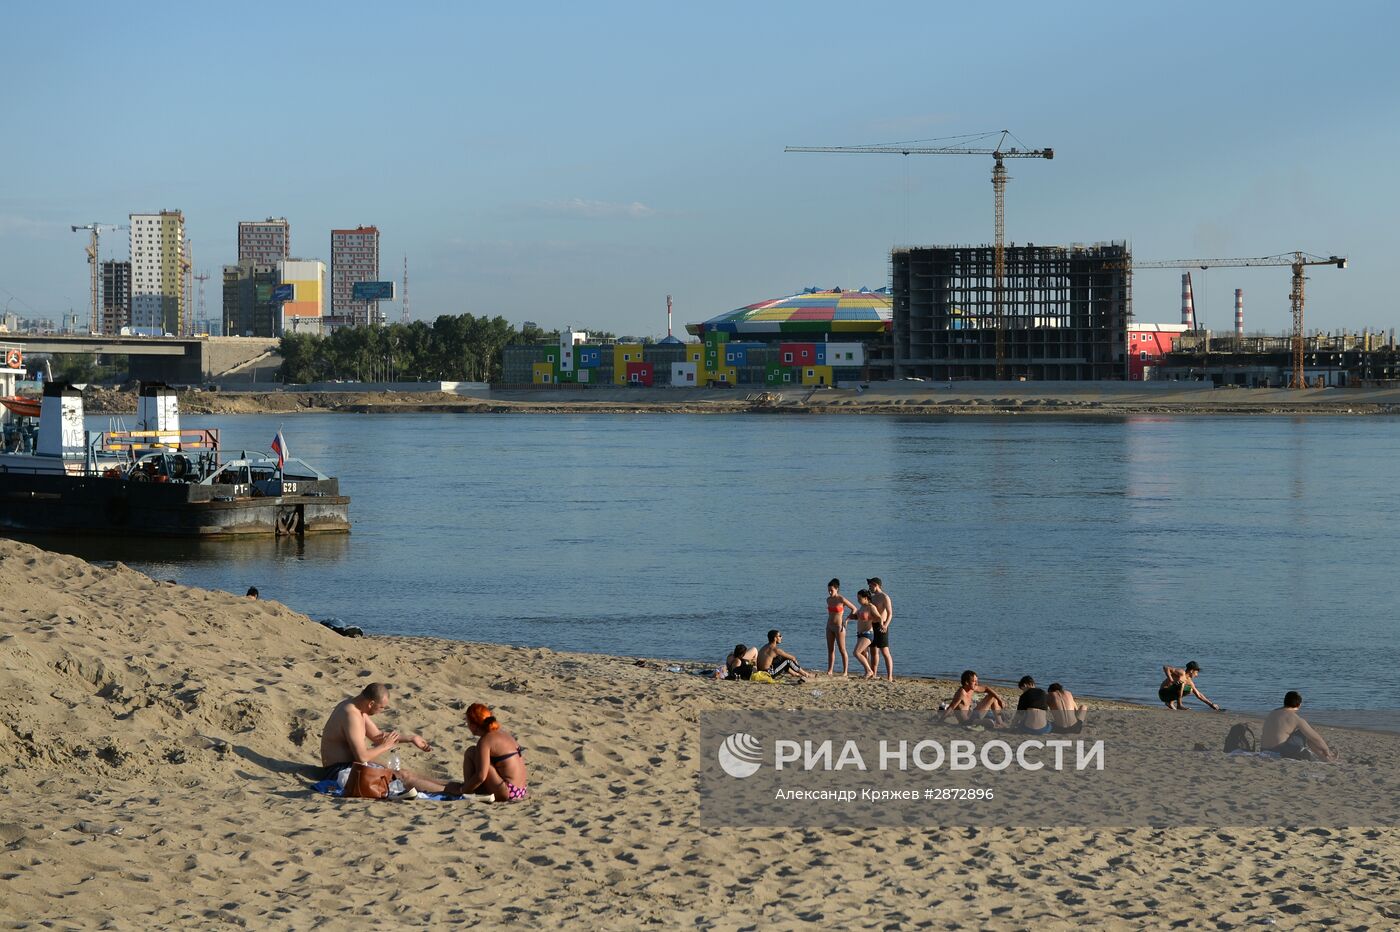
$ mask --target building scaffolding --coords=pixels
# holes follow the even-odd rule
[[[1089,246],[1006,246],[999,334],[998,325],[996,250],[993,246],[913,247],[894,250],[891,255],[895,365],[896,378],[991,380],[997,378],[999,354],[1004,360],[1006,378],[1024,380],[1122,380],[1127,378],[1126,331],[1131,314],[1130,253],[1124,242]],[[1004,340],[1003,354],[998,353],[998,337]]]

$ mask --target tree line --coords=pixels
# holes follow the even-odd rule
[[[507,345],[526,343],[558,343],[558,331],[549,332],[532,325],[516,329],[503,316],[439,315],[431,324],[421,321],[388,324],[382,327],[343,327],[326,336],[307,334],[286,334],[280,339],[279,354],[284,360],[279,373],[283,382],[295,384],[336,380],[376,381],[497,381],[501,378],[502,352]],[[612,333],[589,332],[590,339],[612,340]]]
[[[421,321],[391,324],[381,327],[343,327],[326,336],[306,334],[283,335],[278,349],[283,361],[280,373],[283,382],[298,383],[337,380],[376,381],[491,381],[500,377],[502,348],[523,340],[522,333],[502,317],[464,315],[441,315],[431,324]]]

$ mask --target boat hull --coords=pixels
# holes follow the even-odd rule
[[[229,486],[150,482],[97,476],[33,475],[0,472],[0,528],[32,532],[202,538],[244,538],[349,533],[349,498],[340,495],[336,479],[298,482],[298,493],[278,496],[251,496]]]

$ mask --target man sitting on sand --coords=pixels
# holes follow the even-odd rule
[[[389,709],[389,685],[371,682],[358,695],[341,701],[331,713],[323,730],[321,742],[321,765],[316,774],[318,780],[337,779],[343,788],[342,772],[347,776],[352,763],[360,762],[372,767],[385,767],[374,759],[391,753],[404,741],[421,751],[432,751],[431,747],[421,736],[393,731],[385,732],[376,726],[371,717]],[[394,775],[407,786],[421,792],[442,793],[447,783],[399,769]]]
[[[782,634],[778,629],[770,629],[768,633],[768,643],[758,651],[756,665],[758,671],[769,673],[773,677],[786,674],[800,679],[807,679],[811,674],[800,667],[794,656],[781,648]]]
[[[1050,684],[1047,688],[1048,701],[1053,725],[1053,732],[1057,734],[1077,734],[1083,732],[1086,708],[1083,704],[1078,706],[1072,693],[1057,682]]]
[[[1260,745],[1262,751],[1277,753],[1285,759],[1335,761],[1339,759],[1322,738],[1299,714],[1303,696],[1297,691],[1289,691],[1284,698],[1282,708],[1271,711],[1264,721]]]
[[[967,669],[960,677],[960,685],[951,700],[941,708],[938,720],[943,721],[948,714],[953,714],[960,723],[968,726],[983,725],[999,728],[1005,726],[1002,717],[1004,702],[992,687],[980,685],[977,673]],[[977,698],[976,693],[983,693],[981,699]]]
[[[1025,734],[1044,735],[1051,733],[1054,727],[1049,712],[1049,700],[1046,691],[1036,686],[1034,679],[1028,675],[1022,677],[1018,683],[1018,687],[1021,691],[1013,721],[1017,730]]]

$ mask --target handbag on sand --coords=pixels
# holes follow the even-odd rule
[[[344,787],[343,796],[357,798],[380,799],[388,796],[391,782],[394,777],[394,772],[382,767],[376,767],[355,761],[351,766],[351,772]]]

